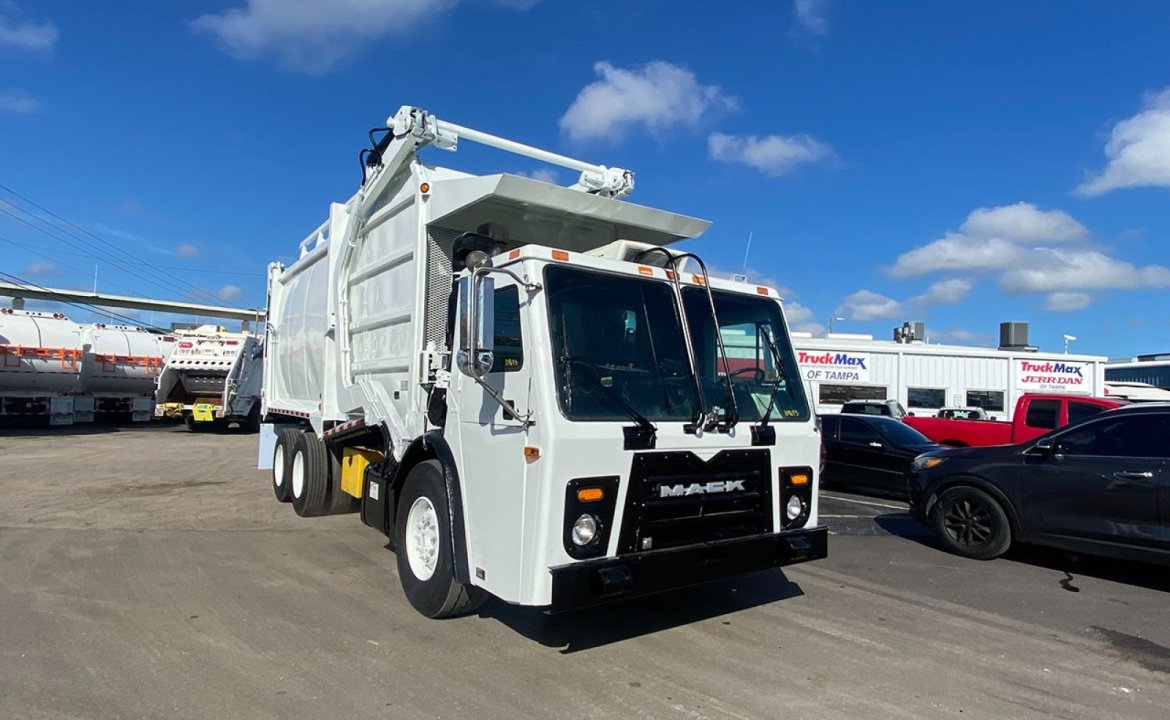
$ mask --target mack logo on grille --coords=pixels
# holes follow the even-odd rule
[[[716,481],[705,483],[680,484],[672,485],[660,485],[659,490],[659,498],[723,493],[745,491],[745,480],[732,480],[730,481]]]

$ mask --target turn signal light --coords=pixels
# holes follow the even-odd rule
[[[596,487],[589,487],[587,488],[582,488],[577,491],[577,498],[579,502],[594,502],[602,500],[604,497],[604,492],[602,488]]]
[[[540,456],[540,451],[538,447],[532,446],[525,446],[524,451],[525,459],[529,462],[535,462]]]
[[[423,181],[419,187],[420,192],[424,194],[429,193],[430,189],[429,183]]]
[[[794,473],[789,476],[789,481],[792,486],[799,487],[808,486],[810,482],[810,475],[806,473]]]

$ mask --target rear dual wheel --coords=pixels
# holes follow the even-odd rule
[[[275,497],[279,502],[288,502],[292,499],[291,490],[291,469],[294,446],[298,435],[303,434],[299,429],[291,428],[284,428],[278,432],[274,452],[272,467],[272,484]]]

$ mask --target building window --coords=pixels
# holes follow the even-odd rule
[[[1003,391],[991,391],[975,390],[966,392],[966,405],[970,407],[979,407],[990,412],[1004,412],[1005,394]]]
[[[819,390],[819,404],[842,404],[851,400],[887,400],[887,388],[883,386],[849,385],[821,384]]]
[[[907,403],[910,408],[928,408],[933,409],[942,408],[946,403],[946,390],[935,388],[912,388],[908,388]]]

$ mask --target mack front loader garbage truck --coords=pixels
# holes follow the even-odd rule
[[[710,277],[700,258],[669,246],[705,232],[709,222],[629,203],[633,173],[579,161],[442,121],[409,105],[396,112],[361,154],[365,182],[350,200],[330,206],[328,219],[301,242],[295,263],[271,265],[264,364],[262,466],[271,460],[273,493],[303,517],[359,507],[361,521],[390,538],[406,599],[426,617],[470,613],[488,596],[556,612],[826,557],[827,531],[816,519],[820,436],[799,376],[777,290]],[[570,188],[509,174],[478,176],[424,163],[423,148],[455,150],[459,141],[472,141],[581,173]],[[733,370],[722,340],[725,333],[755,348],[747,363],[739,346]]]

